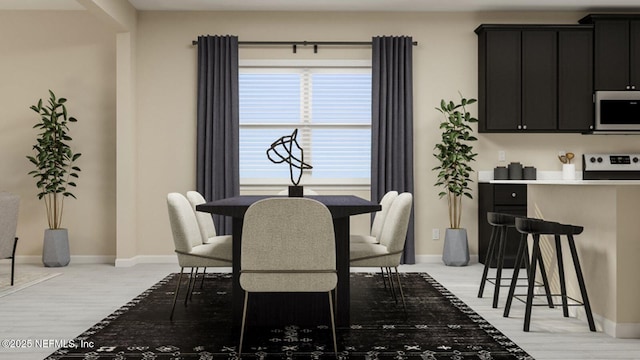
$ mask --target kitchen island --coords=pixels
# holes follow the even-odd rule
[[[527,184],[527,216],[584,226],[584,233],[575,237],[584,276],[593,312],[598,324],[598,329],[618,338],[640,338],[640,263],[640,180],[566,180],[547,178],[540,180],[489,180],[482,171],[479,175],[479,182],[487,182],[493,184]],[[557,290],[559,286],[556,276],[555,249],[552,238],[541,240],[543,254],[552,285]],[[569,296],[580,300],[580,293],[572,266],[565,266]],[[579,318],[584,318],[583,307],[573,307]],[[571,264],[569,252],[564,250],[565,264]]]

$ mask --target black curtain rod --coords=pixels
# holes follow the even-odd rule
[[[370,46],[372,42],[339,41],[338,41],[239,41],[238,44],[241,45],[300,45],[304,46],[315,45],[324,45],[347,46],[351,45],[362,46]],[[194,46],[198,44],[198,40],[193,40],[192,43]],[[411,43],[416,47],[419,43],[415,41]]]
[[[241,45],[272,45],[276,46],[279,45],[283,45],[292,46],[294,54],[295,52],[296,54],[298,45],[305,46],[314,46],[314,53],[317,53],[319,45],[340,46],[371,46],[372,42],[338,41],[239,41],[238,44]],[[193,40],[192,43],[194,46],[198,44],[198,40]],[[411,43],[416,47],[419,43],[415,41]]]

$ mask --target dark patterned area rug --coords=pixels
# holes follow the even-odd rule
[[[379,274],[352,273],[351,278],[351,327],[337,329],[339,359],[426,359],[532,359],[528,354],[428,275],[423,273],[401,273],[407,305],[407,315],[384,287]],[[231,279],[229,274],[208,274],[202,290],[198,289],[186,308],[179,300],[173,322],[168,319],[178,274],[171,274],[155,285],[76,338],[68,347],[59,349],[46,359],[52,360],[66,359],[237,359],[238,333],[231,330]],[[252,328],[249,324],[245,338],[242,359],[306,359],[335,358],[332,347],[330,328],[326,326],[307,328],[293,325],[278,329]]]

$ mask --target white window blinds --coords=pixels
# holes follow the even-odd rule
[[[312,165],[313,169],[305,171],[301,184],[368,184],[370,176],[371,126],[371,68],[325,67],[289,67],[283,68],[251,67],[241,68],[239,85],[240,101],[240,184],[290,184],[288,165],[271,163],[266,156],[266,151],[273,141],[298,129],[298,142],[304,150],[305,162]]]

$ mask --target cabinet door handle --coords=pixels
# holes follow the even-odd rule
[[[523,126],[519,125],[518,124],[517,129],[521,130],[519,129],[522,129],[522,127]]]
[[[523,129],[525,129],[526,131],[527,127],[526,125],[525,125],[523,125]]]
[[[511,194],[512,198],[516,198],[517,197],[517,193],[514,192]]]
[[[630,86],[626,86],[626,88],[628,91],[631,87]]]
[[[635,85],[633,85],[632,84],[631,89],[634,89],[635,91]]]

